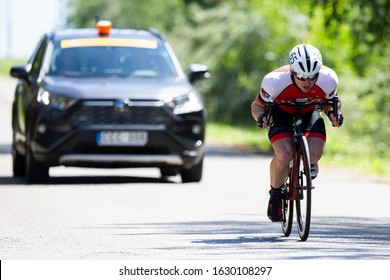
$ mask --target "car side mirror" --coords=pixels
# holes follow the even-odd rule
[[[10,75],[15,78],[22,79],[23,79],[27,80],[29,73],[28,75],[27,66],[25,65],[18,65],[20,66],[15,66],[10,69]]]
[[[189,67],[189,79],[190,83],[193,83],[199,80],[211,78],[211,74],[207,66],[200,64],[191,64]]]

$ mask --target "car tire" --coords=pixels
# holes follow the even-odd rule
[[[19,152],[18,151],[16,147],[16,124],[15,126],[16,120],[15,116],[16,114],[15,105],[13,105],[12,110],[12,139],[11,152],[12,156],[13,172],[13,177],[17,177],[24,178],[25,176],[25,156]]]
[[[180,172],[182,180],[183,183],[198,182],[200,182],[202,178],[203,168],[203,158],[199,163],[193,166],[189,169],[182,169]]]
[[[27,134],[26,149],[25,170],[25,180],[29,183],[35,183],[44,182],[48,180],[49,178],[49,167],[37,161],[34,157],[33,152],[31,148],[31,141],[32,133],[30,128]]]
[[[25,177],[25,168],[26,164],[25,161],[26,161],[24,156],[18,152],[14,144],[12,144],[12,150],[13,168],[13,176],[16,177]]]
[[[170,166],[168,167],[164,167],[160,168],[160,172],[162,177],[165,178],[163,177],[176,176],[179,172],[179,171],[178,167],[174,167]]]

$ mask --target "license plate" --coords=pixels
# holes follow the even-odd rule
[[[96,139],[99,146],[145,146],[148,141],[148,133],[145,131],[103,131],[97,133]]]

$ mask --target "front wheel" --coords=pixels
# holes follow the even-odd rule
[[[302,137],[300,141],[295,161],[296,166],[295,171],[296,195],[295,199],[296,203],[296,212],[297,216],[298,232],[300,237],[302,241],[306,241],[308,237],[310,228],[311,216],[311,199],[312,181],[310,171],[310,158],[307,140],[306,137]]]
[[[293,191],[293,169],[290,165],[289,174],[286,178],[283,186],[282,187],[282,204],[283,216],[282,229],[285,236],[288,237],[291,233],[293,221],[294,200],[290,198]]]
[[[24,156],[20,153],[17,150],[14,143],[12,145],[12,154],[13,172],[13,176],[16,177],[25,177],[25,167],[26,163],[25,162],[26,160]]]
[[[30,127],[29,129],[26,134],[27,134],[26,148],[25,167],[25,178],[28,183],[33,183],[46,182],[49,178],[49,167],[42,163],[37,161],[34,156],[31,146],[32,135],[33,131]]]
[[[288,237],[291,233],[293,221],[294,200],[289,200],[288,195],[290,184],[288,183],[289,179],[284,186],[282,188],[282,197],[283,195],[282,204],[283,216],[282,229],[285,236]]]
[[[196,182],[200,182],[202,178],[203,170],[203,158],[200,162],[193,166],[189,169],[182,169],[180,172],[182,180],[183,183]]]
[[[179,168],[174,166],[168,166],[164,167],[161,167],[160,170],[161,175],[163,178],[171,176],[176,176],[179,172]]]

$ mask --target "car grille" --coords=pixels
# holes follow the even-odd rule
[[[165,124],[170,124],[172,120],[167,111],[161,106],[149,106],[142,101],[142,106],[137,106],[136,103],[129,107],[123,111],[118,110],[114,108],[114,103],[102,101],[102,102],[97,101],[95,102],[83,102],[80,107],[78,107],[71,117],[71,121],[72,125],[97,125],[95,124],[103,125],[108,124],[106,125],[135,124],[146,124],[150,125]]]

